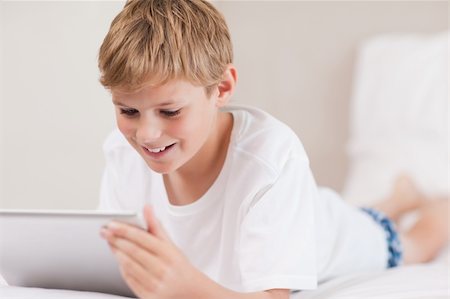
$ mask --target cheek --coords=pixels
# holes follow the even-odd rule
[[[129,120],[120,115],[117,115],[117,124],[118,128],[124,136],[128,137],[134,135],[135,129],[132,121]]]
[[[213,117],[210,111],[203,111],[191,114],[187,117],[181,122],[177,125],[177,133],[184,136],[185,139],[188,138],[191,140],[204,140],[209,134],[213,125]]]
[[[164,134],[182,141],[190,143],[196,140],[203,135],[201,132],[205,130],[204,117],[197,117],[197,114],[190,114],[192,115],[187,115],[175,121],[171,122],[170,126],[166,126],[165,131],[164,129]]]
[[[170,125],[165,126],[164,131],[164,135],[166,135],[179,139],[188,139],[189,135],[191,135],[193,130],[194,131],[192,122],[188,118],[184,117],[184,118],[176,120],[171,122]]]

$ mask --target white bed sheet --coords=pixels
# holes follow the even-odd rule
[[[377,273],[368,273],[344,276],[334,279],[320,285],[317,290],[300,292],[292,295],[291,299],[404,299],[439,299],[450,298],[449,267],[448,261],[442,261],[434,263],[406,266],[396,268]],[[124,297],[99,293],[32,288],[10,287],[4,286],[0,288],[0,298],[5,299],[33,299],[37,298],[42,299],[119,299]]]
[[[344,276],[334,279],[323,284],[317,290],[304,292],[291,298],[299,299],[393,299],[430,299],[434,298],[438,299],[450,298],[449,273],[449,269],[448,265],[442,264],[424,264],[418,265],[405,266],[388,270],[375,274],[364,274]]]
[[[5,299],[123,299],[127,297],[124,297],[99,293],[64,290],[58,290],[48,289],[32,288],[16,287],[2,286],[0,289],[0,298]]]

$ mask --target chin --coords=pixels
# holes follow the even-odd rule
[[[157,163],[153,162],[145,161],[148,167],[153,171],[160,174],[168,174],[176,170],[178,168],[172,163]]]
[[[165,165],[155,165],[154,163],[150,163],[146,162],[147,166],[153,171],[160,174],[167,174],[173,171],[173,169],[172,168]]]

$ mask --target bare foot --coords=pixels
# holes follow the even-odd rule
[[[427,202],[426,198],[420,191],[409,176],[403,174],[398,177],[395,182],[391,193],[388,198],[373,207],[382,211],[386,214],[393,220],[397,222],[402,215],[408,212],[419,208]]]
[[[427,203],[426,197],[423,195],[410,177],[406,175],[400,175],[396,180],[391,196],[391,199],[396,202],[399,208],[399,213],[402,214],[409,211],[417,209],[423,205]]]
[[[433,198],[430,200],[419,209],[420,214],[425,217],[433,218],[435,225],[441,228],[444,233],[444,235],[448,235],[449,231],[449,215],[450,211],[449,210],[450,206],[448,197],[442,197],[438,198]]]
[[[407,264],[411,263],[426,262],[431,261],[449,241],[449,202],[448,198],[435,198],[429,201],[419,209],[419,218],[415,225],[408,231],[401,234],[404,251],[404,260]]]

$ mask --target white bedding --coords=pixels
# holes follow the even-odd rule
[[[399,267],[375,274],[366,273],[368,274],[350,275],[331,280],[321,285],[317,290],[305,292],[297,296],[292,296],[292,298],[301,299],[401,299],[438,299],[450,298],[448,265],[442,264],[433,264],[431,265],[416,265]]]
[[[14,287],[10,287],[2,286],[0,289],[0,298],[5,299],[114,299],[127,298],[113,295],[97,293],[87,292],[82,292],[66,290],[56,290],[48,289],[32,288]]]
[[[449,279],[449,268],[447,263],[435,263],[434,264],[406,266],[389,270],[377,274],[368,273],[364,274],[343,276],[329,281],[321,285],[317,290],[301,292],[292,295],[291,299],[439,299],[450,298]],[[0,298],[5,299],[33,299],[37,298],[42,299],[113,299],[126,298],[117,296],[97,293],[60,290],[52,290],[32,288],[4,287],[0,287]]]

